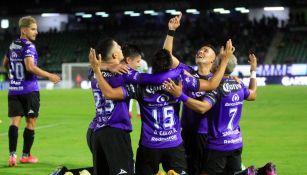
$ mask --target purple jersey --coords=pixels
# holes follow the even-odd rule
[[[182,140],[180,132],[180,126],[181,128],[179,117],[180,105],[180,101],[176,98],[167,92],[163,90],[163,85],[135,85],[131,84],[125,86],[125,90],[128,97],[137,99],[140,106],[140,110],[142,118],[142,127],[140,143],[142,145],[149,148],[168,148],[175,147],[182,143]],[[193,91],[198,91],[199,87],[199,80],[193,77],[188,77],[182,74],[183,84],[183,88]]]
[[[92,71],[90,71],[91,85],[94,98],[95,102],[96,112],[96,116],[90,124],[90,128],[95,131],[103,127],[108,126],[121,129],[128,131],[132,130],[128,109],[128,105],[129,99],[125,100],[121,100],[117,101],[104,99],[105,98],[98,85],[98,83],[94,76]],[[103,71],[102,75],[113,88],[123,86],[128,83],[156,83],[160,84],[169,77],[181,74],[179,70],[175,70],[170,73],[152,74],[154,75],[146,74],[141,74],[133,69],[129,69],[129,73],[121,75]]]
[[[38,55],[34,44],[29,41],[25,39],[18,39],[11,43],[8,52],[6,56],[7,56],[9,63],[9,74],[10,78],[9,85],[9,95],[17,95],[29,93],[35,91],[39,91],[39,87],[37,81],[37,76],[27,71],[25,65],[25,60],[23,60],[27,57],[32,57],[34,60],[34,64],[37,65],[38,57]]]
[[[181,120],[182,124],[182,128],[189,132],[203,134],[207,134],[208,132],[208,126],[206,114],[201,114],[191,109],[184,105],[182,111],[182,115]],[[199,92],[185,91],[185,94],[192,98],[203,101],[204,100],[205,92]],[[211,73],[205,76],[198,74],[198,72],[191,69],[190,72],[195,78],[207,80],[211,78],[213,74]]]
[[[235,80],[228,78],[223,78],[219,86],[216,90],[205,93],[205,98],[213,107],[207,112],[208,118],[208,126],[209,130],[208,135],[208,148],[211,149],[221,151],[230,151],[241,148],[243,146],[239,123],[241,116],[243,102],[250,94],[248,89],[242,84],[237,83]]]

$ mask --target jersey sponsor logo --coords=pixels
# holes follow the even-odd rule
[[[12,43],[9,48],[11,50],[18,50],[22,48],[22,47],[23,46]]]
[[[232,101],[235,102],[239,101],[240,99],[239,95],[238,94],[234,94],[232,97]]]
[[[107,77],[111,77],[115,75],[115,74],[108,72],[102,72],[102,75],[105,79]]]
[[[241,137],[234,139],[224,140],[224,144],[235,144],[242,143],[242,137]]]
[[[163,103],[169,101],[170,97],[167,95],[163,94],[159,96],[156,101],[159,103]]]
[[[160,91],[163,90],[163,85],[158,86],[148,85],[148,87],[147,85],[145,89],[146,91],[146,92],[151,94],[155,94],[156,91]]]
[[[117,175],[123,174],[127,174],[127,171],[126,171],[122,169],[120,169],[120,171]]]
[[[234,90],[238,90],[241,89],[241,85],[239,84],[232,84],[226,83],[224,84],[223,85],[223,90],[226,92],[230,92]]]

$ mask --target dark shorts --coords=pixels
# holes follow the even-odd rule
[[[40,105],[40,93],[36,91],[27,94],[17,95],[9,95],[8,98],[8,116],[11,117],[21,116],[30,117],[38,117],[39,113]]]
[[[205,170],[203,173],[209,174],[212,175],[232,175],[236,172],[241,171],[241,160],[242,148],[239,149],[225,152],[213,150],[209,150],[208,153],[208,158],[205,166]]]
[[[187,157],[188,173],[191,175],[198,175],[202,172],[204,171],[207,158],[208,151],[207,148],[207,134],[200,134],[193,132],[188,132],[184,130],[182,130],[182,136]]]
[[[108,127],[104,127],[94,133],[91,137],[90,142],[92,142],[90,145],[92,148],[94,171],[94,175],[113,175],[117,174],[130,175],[134,175],[134,165],[132,148],[131,144],[130,133],[120,129]]]
[[[158,149],[143,147],[145,146],[140,145],[137,150],[136,165],[135,164],[136,171],[136,175],[152,175],[156,174],[159,170],[159,164],[162,163],[163,168],[165,172],[169,172],[167,171],[172,170],[180,174],[187,174],[187,169],[186,158],[184,149],[183,145],[180,145],[176,147],[172,148],[156,148]]]

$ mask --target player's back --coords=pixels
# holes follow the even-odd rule
[[[243,101],[248,97],[249,93],[248,89],[244,85],[243,83],[241,84],[230,78],[223,78],[218,88],[215,90],[207,93],[205,97],[214,105],[208,113],[209,137],[208,136],[209,141],[208,148],[223,151],[227,151],[237,149],[242,147],[242,137],[240,132],[240,128],[239,124],[241,116]]]
[[[34,64],[37,65],[38,55],[35,48],[34,44],[29,41],[25,39],[16,39],[16,40],[12,42],[7,53],[7,57],[9,61],[9,75],[10,81],[9,94],[12,95],[24,94],[35,91],[39,91],[39,88],[37,82],[37,76],[26,70],[25,61],[24,59],[27,57],[32,57],[34,60]]]
[[[180,101],[169,93],[163,89],[163,85],[143,85],[135,86],[131,85],[130,90],[131,88],[135,89],[136,94],[134,98],[138,99],[140,106],[140,110],[142,118],[142,128],[141,139],[140,143],[145,146],[152,148],[166,148],[175,147],[182,143],[182,140],[180,132],[180,121],[179,117],[180,105]],[[199,89],[199,83],[197,79],[180,74],[176,80],[178,81],[179,79],[183,80],[183,88],[193,90],[195,91]]]
[[[93,95],[95,101],[96,115],[90,125],[90,128],[95,131],[101,128],[108,126],[121,129],[128,131],[132,131],[132,128],[128,112],[128,100],[110,100],[106,99],[100,89],[97,81],[92,72],[90,72],[91,84]],[[125,85],[126,81],[125,77],[123,77],[127,75],[120,75],[116,74],[106,71],[102,71],[102,75],[106,80],[113,88]]]

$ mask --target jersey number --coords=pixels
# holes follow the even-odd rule
[[[174,117],[174,110],[172,106],[167,106],[162,108],[162,115],[158,115],[158,111],[157,109],[153,109],[152,112],[152,116],[154,117],[155,121],[154,126],[158,129],[163,129],[159,126],[162,126],[164,130],[165,129],[168,129],[166,130],[172,129],[175,124]]]
[[[233,121],[237,113],[237,107],[233,108],[230,108],[229,113],[230,120],[227,126],[228,131],[229,130],[233,130]]]
[[[10,75],[11,77],[9,78],[13,79],[22,80],[25,78],[24,73],[24,67],[22,63],[18,62],[14,64],[12,62],[11,65],[12,70],[10,70]]]
[[[101,113],[106,112],[104,113],[109,114],[113,111],[114,107],[114,104],[112,100],[105,100],[104,105],[103,107],[101,104],[101,96],[98,92],[94,92],[95,105],[97,110],[97,112]]]

